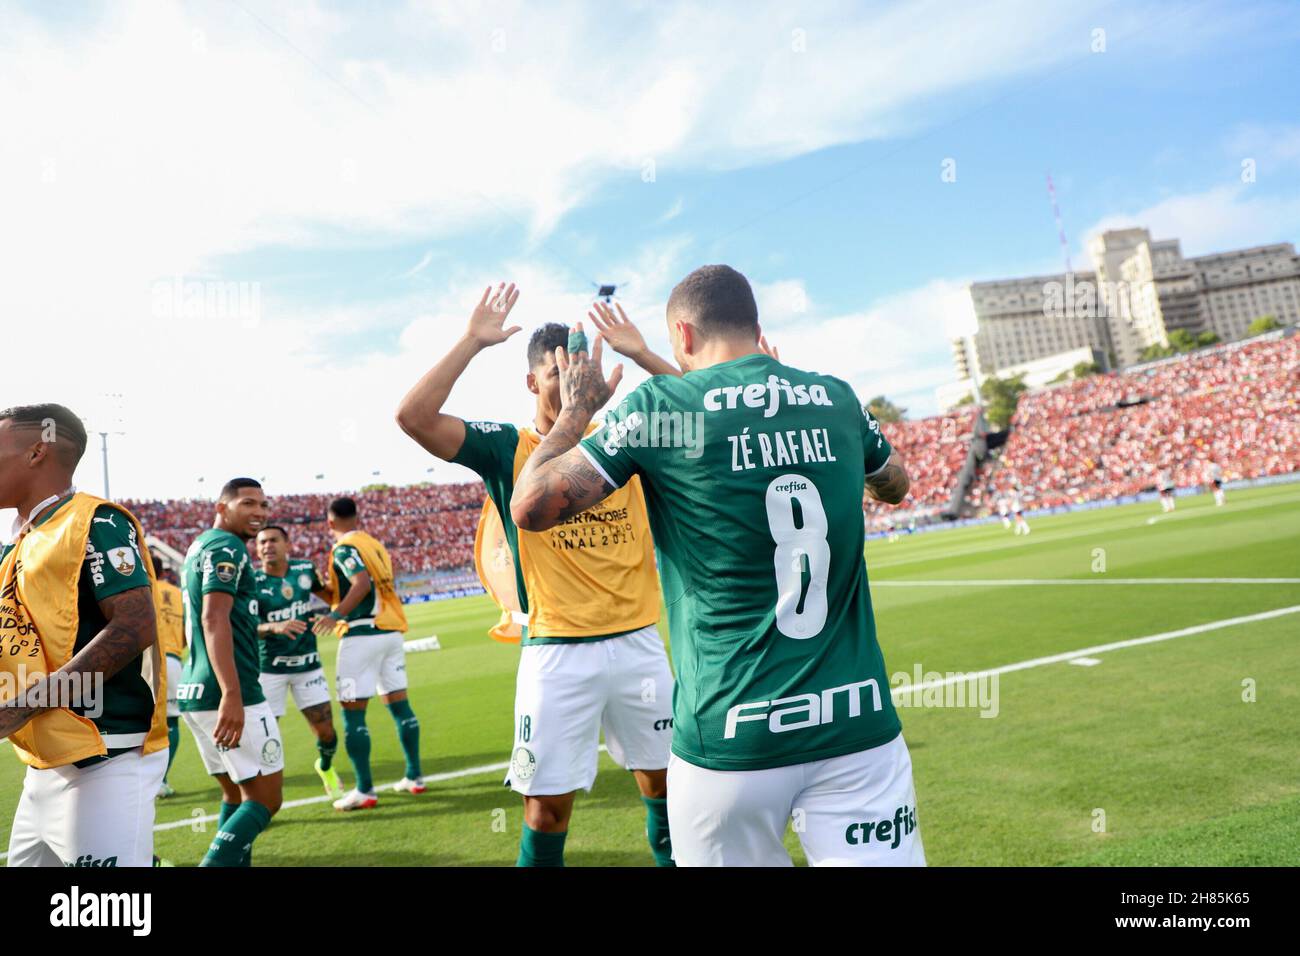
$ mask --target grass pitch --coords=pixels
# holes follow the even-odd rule
[[[900,712],[913,758],[923,838],[931,865],[1297,865],[1300,855],[1300,612],[1087,655],[1096,664],[1041,663],[998,675],[995,717],[982,717],[980,707],[904,707]],[[870,542],[866,551],[879,633],[890,674],[974,672],[1300,605],[1300,583],[1257,580],[1300,577],[1300,484],[1231,492],[1227,507],[1215,509],[1208,495],[1180,499],[1172,516],[1153,503],[1037,519],[1030,537],[1017,537],[997,525]],[[436,775],[425,796],[381,792],[378,809],[342,815],[323,802],[289,803],[320,797],[311,732],[292,706],[282,723],[286,754],[285,807],[255,845],[255,865],[510,865],[515,859],[522,820],[521,800],[501,785],[512,739],[513,682],[518,650],[485,637],[495,612],[485,597],[410,607],[411,638],[437,633],[443,650],[408,655],[411,700],[421,720],[425,774]],[[650,865],[642,808],[632,777],[603,756],[595,788],[578,799],[565,854],[569,866]],[[220,793],[205,774],[185,728],[171,779],[178,795],[158,805],[157,853],[184,866],[200,860],[215,826],[198,820],[218,810]],[[374,701],[369,714],[376,783],[393,783],[403,774],[392,718]],[[0,838],[6,842],[23,770],[11,754],[0,755]],[[1248,578],[1252,583],[1104,583],[1110,579]],[[332,678],[336,645],[321,646],[327,672]],[[1012,586],[964,585],[961,580],[1023,582]],[[346,784],[352,775],[340,746],[339,763]],[[793,833],[787,841],[797,861],[803,860]]]

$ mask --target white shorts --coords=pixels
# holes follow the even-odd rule
[[[668,775],[668,809],[675,861],[679,866],[792,866],[792,861],[782,842],[788,822],[793,825],[811,866],[924,866],[925,858],[918,824],[910,757],[901,734],[887,744],[848,755],[785,767],[746,771],[723,771],[701,768],[672,755]]]
[[[301,711],[320,704],[330,702],[331,698],[326,677],[323,668],[319,668],[297,673],[261,673],[259,679],[261,686],[274,715],[278,719],[284,716],[286,709],[286,694],[291,688],[295,706]]]
[[[164,749],[145,756],[138,748],[82,769],[70,766],[48,769],[27,768],[13,822],[8,850],[8,866],[150,867],[152,863],[156,797],[167,767],[168,751]]]
[[[403,635],[397,631],[377,634],[348,636],[339,641],[336,665],[336,686],[340,701],[360,700],[407,689]]]
[[[166,663],[166,698],[167,702],[166,717],[171,718],[180,716],[180,712],[177,692],[182,680],[183,666],[180,659],[172,655],[165,655]]]
[[[218,710],[186,711],[183,716],[195,738],[206,770],[211,775],[227,774],[233,782],[240,783],[261,775],[268,775],[284,770],[283,749],[276,718],[267,702],[244,707],[244,724],[239,746],[233,749],[218,749],[213,740]]]
[[[506,783],[524,795],[555,795],[591,789],[597,773],[598,749],[602,728],[611,758],[628,770],[660,770],[667,767],[671,740],[673,679],[658,627],[651,625],[626,635],[597,641],[522,646],[515,698],[515,740]]]

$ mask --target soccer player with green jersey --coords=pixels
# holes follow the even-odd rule
[[[251,478],[235,478],[225,484],[217,504],[214,526],[197,537],[186,553],[181,575],[189,653],[178,694],[182,715],[194,735],[207,771],[218,779],[223,797],[217,832],[200,866],[250,866],[252,843],[278,810],[282,799],[283,755],[278,725],[259,682],[260,667],[258,594],[246,543],[267,524],[268,502],[259,483]]]
[[[557,352],[564,410],[515,483],[511,511],[519,528],[543,530],[589,507],[638,474],[645,487],[661,568],[677,670],[672,758],[669,767],[669,815],[678,865],[791,865],[782,837],[792,815],[802,822],[798,836],[813,865],[924,865],[911,769],[876,633],[863,555],[862,493],[896,505],[910,487],[905,468],[847,382],[787,366],[761,350],[756,302],[746,278],[727,266],[706,266],[685,277],[670,296],[666,319],[682,378],[656,376],[641,385],[599,431],[584,439],[588,422],[613,391],[600,370],[601,345],[571,358]],[[671,424],[689,416],[702,428],[702,447],[673,447]]]
[[[75,414],[60,404],[18,406],[0,411],[0,509],[17,509],[11,543],[0,546],[0,701],[0,736],[26,766],[8,843],[8,866],[148,866],[152,863],[154,802],[167,765],[164,674],[156,627],[148,555],[138,523],[123,507],[76,491],[71,480],[86,447],[86,430]]]
[[[311,595],[315,594],[326,600],[328,592],[320,580],[312,560],[288,557],[288,532],[282,526],[270,525],[259,531],[255,544],[262,567],[255,574],[260,622],[258,630],[261,641],[261,669],[260,682],[277,721],[285,715],[287,694],[291,689],[295,703],[316,736],[319,755],[314,766],[332,800],[344,796],[337,772],[331,764],[339,743],[332,720],[329,687],[320,660],[314,632],[309,629]]]
[[[336,631],[340,636],[336,667],[337,686],[344,719],[345,747],[357,778],[354,788],[332,803],[340,811],[374,808],[377,804],[370,764],[370,736],[365,717],[369,698],[378,694],[386,705],[396,725],[405,760],[405,775],[392,789],[416,794],[425,793],[419,757],[419,722],[408,699],[403,635],[408,626],[395,585],[394,569],[384,545],[359,528],[358,508],[353,498],[343,497],[331,501],[326,518],[335,543],[329,559],[330,612],[318,618],[312,626],[318,637]]]
[[[517,532],[510,520],[510,495],[519,469],[553,425],[562,408],[555,349],[580,346],[580,336],[555,323],[539,326],[528,343],[525,385],[533,397],[531,428],[500,422],[465,421],[441,411],[452,389],[478,352],[506,341],[520,328],[504,326],[520,292],[504,284],[485,290],[461,339],[409,392],[398,411],[399,426],[434,455],[472,469],[483,478],[491,505],[510,547],[519,606],[512,617],[522,633],[515,699],[515,737],[507,784],[524,798],[524,818],[518,866],[561,866],[577,790],[590,791],[596,779],[602,730],[610,757],[634,775],[646,812],[646,835],[657,866],[673,865],[666,796],[673,679],[658,626],[660,592],[645,500],[638,481],[612,494],[601,508],[577,517],[567,528],[544,534]],[[676,368],[647,348],[641,335],[622,312],[597,303],[590,317],[612,346],[652,374],[679,375]]]

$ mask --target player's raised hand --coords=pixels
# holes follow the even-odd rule
[[[495,290],[489,284],[469,319],[466,335],[484,347],[499,344],[521,330],[521,326],[504,327],[505,322],[519,297],[519,291],[513,283],[500,283]]]
[[[621,363],[615,366],[607,380],[604,376],[601,366],[603,344],[601,336],[597,336],[590,354],[584,348],[573,353],[563,348],[556,348],[556,356],[560,379],[561,408],[578,410],[590,417],[609,400],[622,378],[623,368]],[[580,321],[570,333],[571,345],[577,339],[586,340]]]
[[[594,302],[588,317],[603,339],[618,353],[635,361],[646,352],[646,343],[640,331],[628,318],[621,305],[616,303],[617,314],[606,302]]]
[[[779,353],[775,346],[769,344],[765,337],[760,334],[759,347],[761,351],[776,360],[780,361]]]

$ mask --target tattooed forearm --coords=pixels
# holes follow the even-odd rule
[[[866,480],[866,491],[873,499],[889,504],[899,504],[906,496],[910,488],[910,480],[903,464],[895,451],[890,457],[886,465],[881,471]]]
[[[511,502],[511,514],[517,526],[524,530],[538,531],[545,530],[603,500],[614,489],[595,469],[576,446],[586,429],[586,419],[580,415],[569,415],[563,411],[542,444],[529,458],[516,483]]]
[[[151,589],[139,586],[98,602],[108,620],[106,626],[60,671],[66,673],[98,673],[108,680],[156,642],[156,621]]]
[[[76,656],[57,672],[61,675],[81,673],[100,674],[105,682],[156,642],[156,621],[151,589],[141,586],[98,602],[109,622]],[[7,707],[0,708],[0,739],[7,738],[43,710],[67,706],[68,702],[58,691],[56,680],[52,676],[41,678],[27,688],[21,700],[14,698]]]

